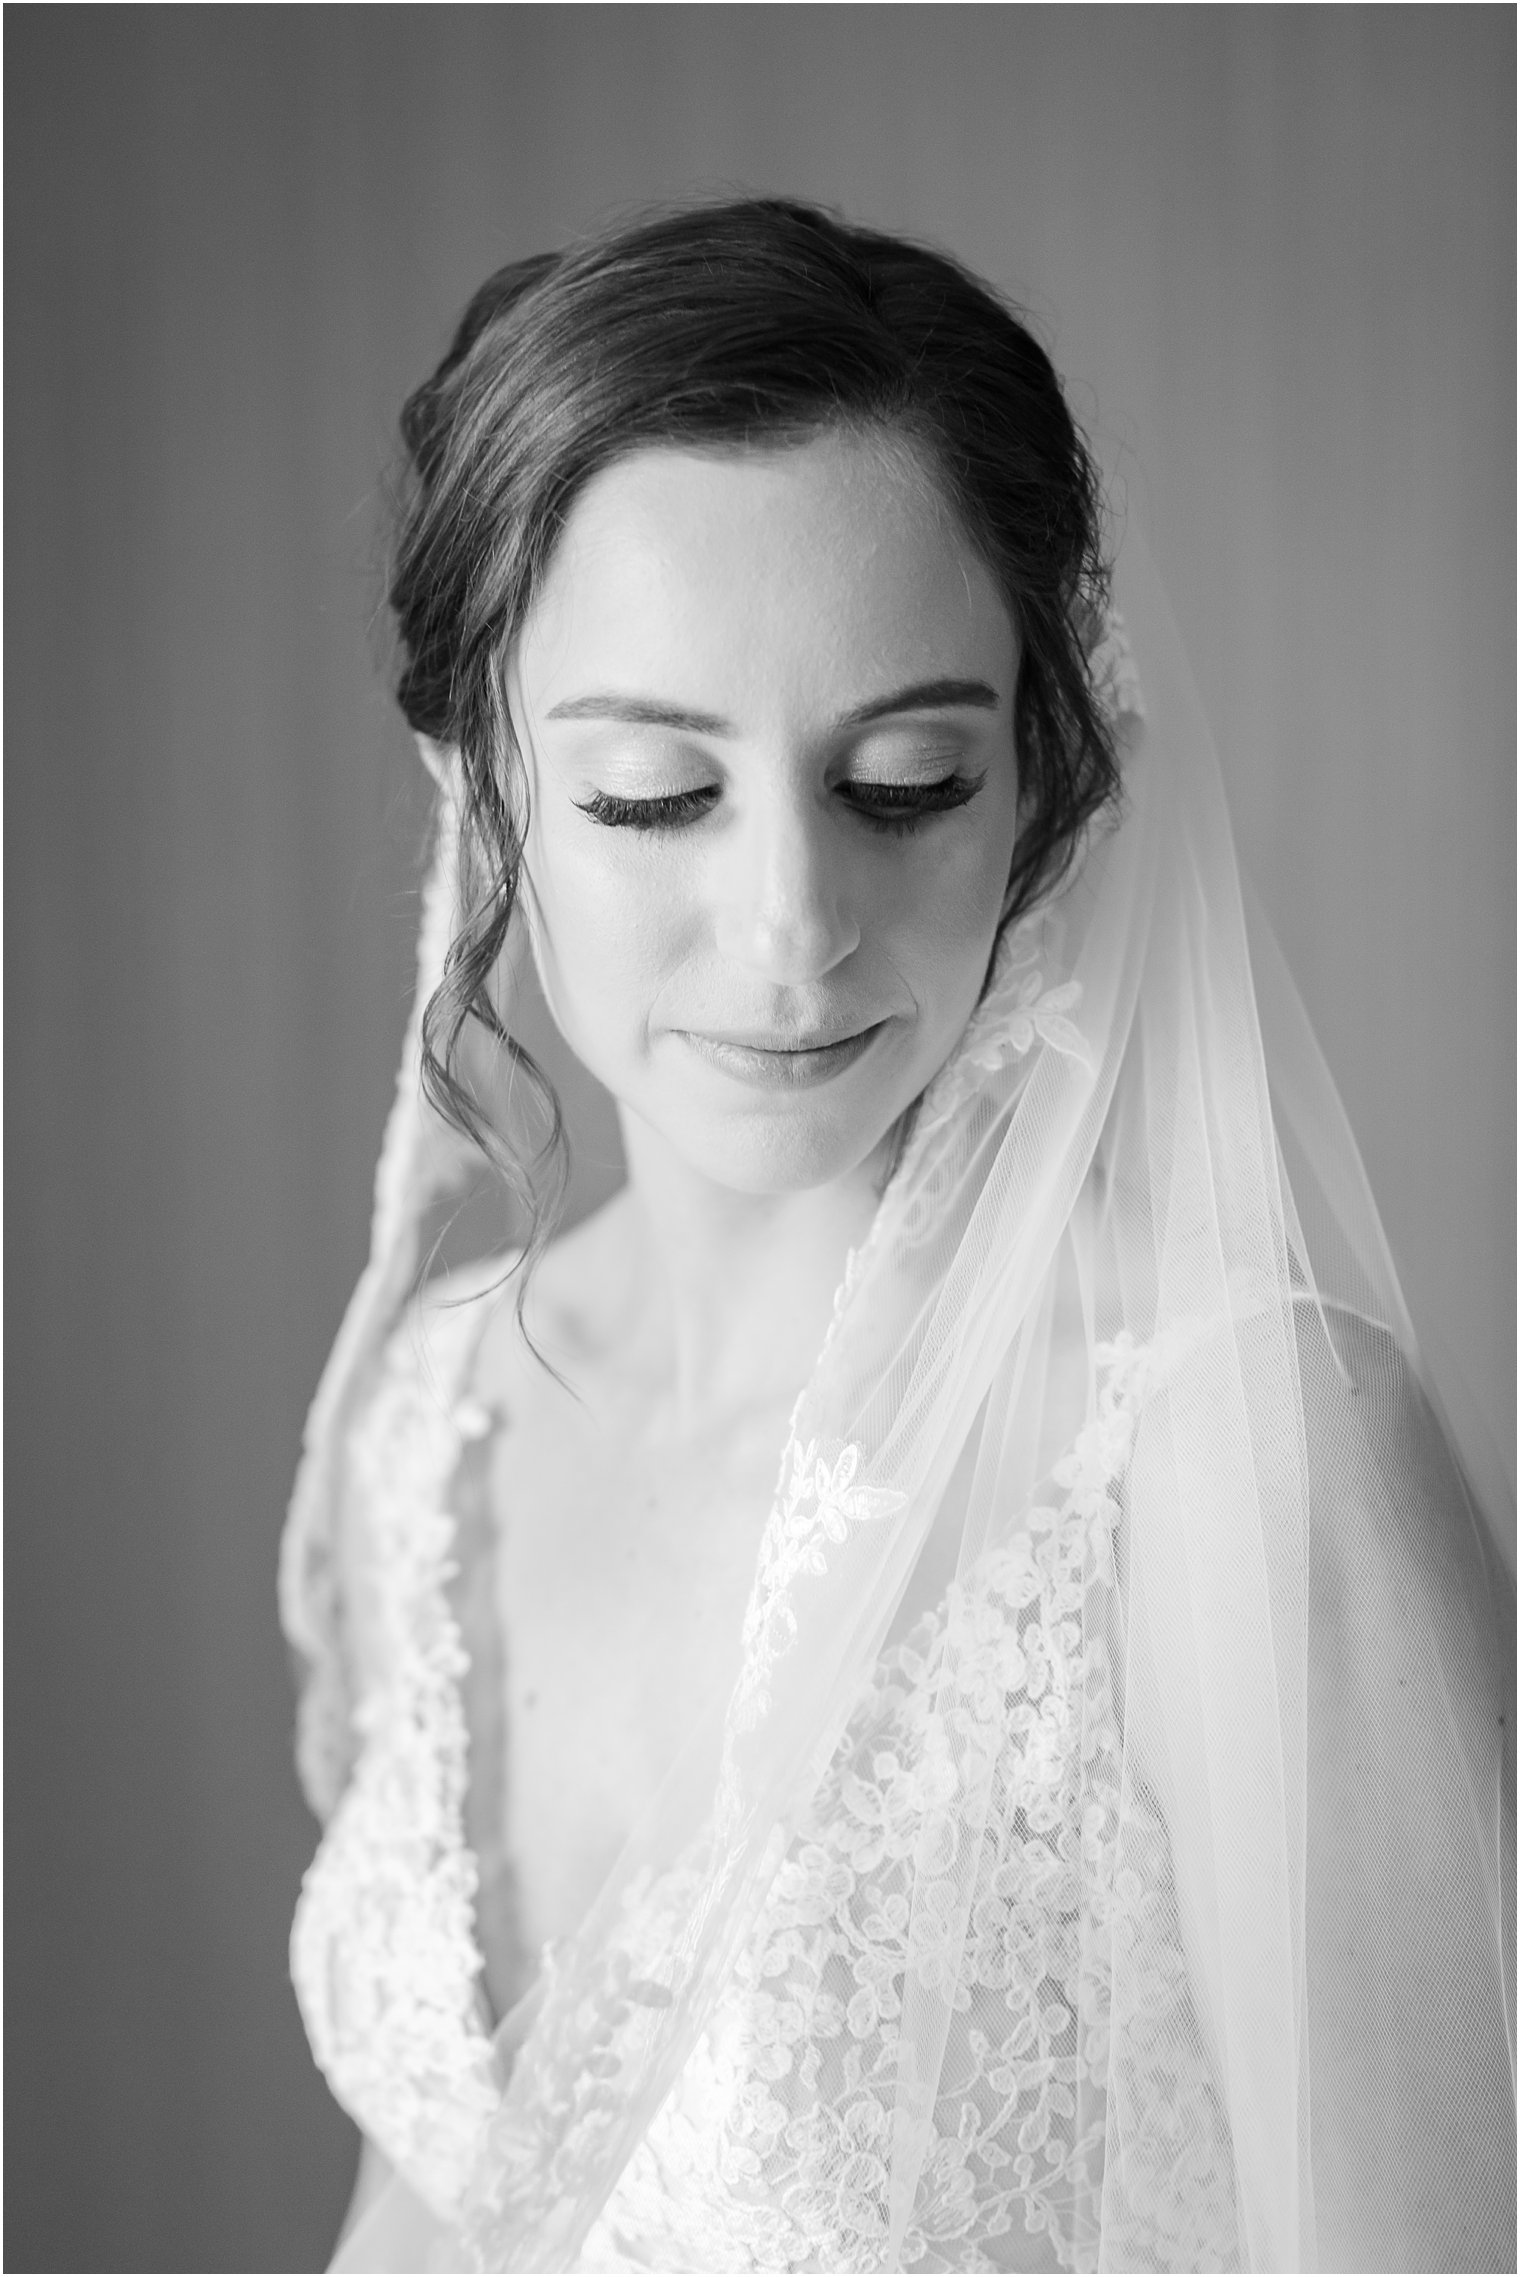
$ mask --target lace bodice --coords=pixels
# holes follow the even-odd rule
[[[951,1994],[951,2040],[902,2257],[909,2268],[1090,2267],[1101,2213],[1105,2259],[1132,2268],[1231,2267],[1236,2248],[1230,2146],[1191,1999],[1163,1826],[1125,1765],[1109,1657],[1115,1601],[1112,1538],[1136,1416],[1156,1374],[1155,1354],[1123,1342],[1106,1349],[1098,1407],[1016,1538],[991,1554],[876,1665],[716,2011],[584,2245],[583,2269],[879,2269],[887,2237],[885,2141],[897,2075],[910,1893],[926,1848],[948,1894],[966,1842],[977,1842],[969,1952],[918,1942],[916,1968]],[[351,1590],[358,1679],[357,1765],[307,1876],[293,1932],[293,1974],[315,2053],[338,2097],[440,2219],[455,2215],[497,2091],[474,1912],[478,1873],[466,1841],[465,1647],[447,1595],[456,1548],[450,1493],[467,1445],[490,1425],[464,1389],[484,1306],[469,1302],[432,1313],[425,1368],[414,1321],[399,1328],[350,1444]],[[635,1989],[695,1861],[641,1885],[619,1931],[619,1962]],[[945,1729],[941,1679],[950,1663],[975,1747]],[[1109,2020],[1127,2054],[1117,2069],[1098,2016]],[[981,1764],[973,1813],[966,1765]]]

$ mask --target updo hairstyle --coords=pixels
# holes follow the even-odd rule
[[[551,1237],[569,1161],[558,1104],[542,1072],[501,1023],[490,988],[516,904],[527,817],[525,776],[506,701],[506,663],[577,494],[603,467],[644,446],[739,449],[802,444],[828,430],[883,432],[915,446],[996,580],[1022,642],[1013,719],[1022,798],[1010,879],[1014,916],[1064,875],[1086,823],[1117,791],[1115,750],[1084,665],[1096,612],[1106,593],[1098,478],[1048,357],[1015,312],[947,256],[789,200],[749,199],[663,210],[498,270],[473,296],[439,369],[407,400],[400,423],[408,464],[390,594],[401,646],[398,700],[412,729],[459,753],[461,924],[423,1023],[423,1079],[432,1103],[498,1167],[528,1215],[527,1266]],[[543,1114],[548,1135],[526,1161],[496,1128],[463,1064],[462,1045],[473,1024],[495,1037]]]

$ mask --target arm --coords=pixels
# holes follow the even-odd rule
[[[1510,1680],[1503,1614],[1507,1589],[1438,1424],[1392,1343],[1339,1315],[1333,1331],[1358,1388],[1351,1392],[1306,1350],[1304,1379],[1314,1497],[1310,1574],[1307,1896],[1312,2158],[1321,2267],[1344,2269],[1498,2269],[1514,2267],[1514,2110],[1503,2004],[1503,1852],[1514,1844],[1502,1742]],[[1314,1459],[1318,1433],[1377,1448],[1348,1487]]]
[[[393,2175],[393,2168],[374,2142],[361,2133],[359,2158],[353,2191],[340,2231],[333,2264],[335,2268],[342,2267],[345,2249],[362,2219],[370,2210]]]
[[[337,2250],[329,2267],[335,2277],[358,2277],[358,2273],[409,2273],[434,2266],[460,2266],[452,2255],[441,2265],[433,2256],[445,2234],[440,2223],[398,2176],[368,2137],[364,2137],[356,2185]]]

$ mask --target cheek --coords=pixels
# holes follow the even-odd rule
[[[594,841],[578,832],[575,840],[557,842],[547,835],[530,839],[527,864],[533,912],[532,934],[536,967],[548,1006],[567,1041],[592,1070],[615,1088],[618,1072],[642,1036],[646,1013],[665,975],[679,959],[687,931],[686,898],[673,878],[653,879],[638,862],[606,857]]]
[[[894,960],[905,975],[917,976],[914,993],[927,1012],[952,1023],[964,1020],[977,998],[1002,912],[1014,840],[1012,821],[994,813],[941,840],[933,852],[902,864],[888,893],[881,894],[884,934],[891,941]]]

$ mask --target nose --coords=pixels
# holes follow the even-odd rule
[[[716,936],[721,954],[774,984],[794,987],[818,980],[851,954],[862,938],[853,912],[842,849],[833,843],[829,819],[801,791],[766,801],[743,819],[733,835],[717,885]]]

